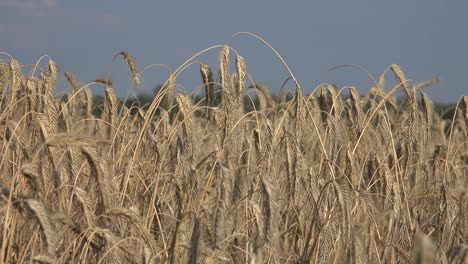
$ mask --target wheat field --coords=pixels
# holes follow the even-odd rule
[[[0,263],[13,263],[468,263],[468,96],[462,97],[456,106],[452,120],[443,120],[423,90],[435,81],[412,85],[399,65],[391,64],[366,95],[360,94],[356,88],[322,84],[307,95],[293,75],[294,95],[273,96],[265,87],[251,83],[245,60],[228,46],[219,46],[219,66],[200,65],[200,82],[192,87],[203,91],[203,98],[198,100],[188,93],[176,93],[178,71],[171,73],[162,89],[146,107],[122,104],[110,82],[104,81],[83,85],[70,73],[60,70],[50,58],[45,69],[35,65],[31,74],[25,74],[30,67],[11,57],[0,61],[0,143],[1,149],[0,172]],[[117,54],[128,64],[135,86],[141,82],[136,62],[128,51]],[[104,102],[98,114],[93,99],[92,84],[105,91]],[[60,82],[71,88],[66,96],[57,97],[56,88]],[[400,84],[386,88],[385,79],[396,78]]]

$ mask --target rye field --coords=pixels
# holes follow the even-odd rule
[[[24,65],[4,52],[0,63],[0,263],[344,263],[468,263],[468,96],[461,97],[454,107],[451,119],[444,119],[425,92],[434,81],[415,83],[408,81],[399,65],[391,64],[366,93],[359,93],[357,88],[322,84],[306,93],[292,73],[290,82],[294,88],[288,93],[273,94],[263,86],[251,82],[245,60],[233,49],[226,45],[218,47],[219,61],[217,65],[200,64],[200,81],[189,88],[199,93],[181,92],[177,82],[180,69],[171,73],[162,87],[149,104],[125,104],[107,80],[84,84],[47,57],[32,65]],[[127,51],[116,56],[126,62],[135,85],[141,81],[136,62]],[[102,103],[94,102],[93,90],[105,91]],[[60,85],[70,88],[65,95],[58,96],[55,88]],[[398,80],[398,86],[385,86],[389,78]]]

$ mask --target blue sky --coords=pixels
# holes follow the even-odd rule
[[[310,92],[322,82],[335,83],[341,86],[357,86],[362,93],[366,93],[373,84],[365,73],[354,68],[342,68],[329,72],[330,68],[342,64],[358,64],[377,77],[392,63],[400,65],[409,79],[420,82],[440,75],[442,83],[426,90],[432,99],[441,102],[455,102],[463,95],[468,95],[468,30],[467,1],[439,1],[435,0],[417,1],[284,1],[278,0],[262,1],[211,1],[207,0],[187,1],[156,1],[90,0],[70,1],[48,0],[0,0],[0,50],[10,53],[23,64],[33,64],[42,54],[50,55],[59,65],[62,70],[73,72],[84,84],[106,73],[112,61],[113,56],[123,50],[129,51],[135,58],[139,69],[151,64],[165,64],[174,70],[187,59],[199,51],[214,45],[228,43],[245,58],[249,72],[254,80],[265,84],[275,92],[289,75],[270,49],[253,38],[246,36],[231,37],[235,32],[246,31],[259,35],[267,41],[284,57],[306,92]],[[130,86],[131,75],[122,60],[118,60],[113,64],[111,75],[118,93],[123,96]],[[140,91],[149,93],[156,85],[165,81],[168,72],[164,68],[154,67],[142,75],[144,84]],[[177,81],[189,91],[201,85],[198,66],[194,65],[185,70]],[[217,49],[200,56],[197,60],[217,68]],[[395,79],[389,72],[386,77],[388,86],[396,84]],[[61,86],[67,87],[66,80],[61,80]]]

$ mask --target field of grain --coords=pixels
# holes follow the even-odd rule
[[[391,64],[366,95],[359,94],[357,88],[322,84],[309,94],[304,93],[298,81],[292,75],[293,96],[273,96],[262,85],[251,85],[244,59],[228,46],[219,47],[219,65],[200,65],[201,81],[190,88],[204,91],[202,101],[186,93],[176,93],[178,71],[173,72],[149,106],[124,106],[106,81],[83,85],[70,73],[59,70],[55,61],[44,59],[37,67],[23,66],[12,57],[0,61],[0,189],[0,262],[5,263],[468,263],[468,95],[459,100],[451,120],[443,120],[423,90],[432,83],[411,84],[398,64]],[[123,52],[118,55],[127,63],[136,86],[141,82],[135,61],[129,53]],[[90,86],[105,90],[104,102],[98,115]],[[58,98],[55,90],[59,80],[70,87],[69,95]],[[385,87],[387,78],[398,78],[398,86]],[[248,97],[255,93],[259,99]]]

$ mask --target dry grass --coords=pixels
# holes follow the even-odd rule
[[[0,145],[1,149],[0,172],[0,263],[366,263],[467,263],[468,216],[468,96],[463,96],[449,124],[434,111],[432,102],[420,89],[429,86],[431,81],[412,88],[400,67],[394,64],[389,66],[401,84],[386,90],[384,75],[368,95],[361,96],[356,88],[349,88],[350,99],[342,97],[343,89],[324,83],[312,94],[306,95],[295,79],[295,95],[292,100],[274,99],[264,86],[249,83],[245,59],[235,53],[235,69],[230,69],[230,46],[221,46],[219,80],[214,80],[209,66],[201,65],[202,86],[205,90],[205,99],[197,104],[189,94],[174,94],[179,71],[172,74],[147,111],[142,108],[135,111],[120,105],[110,82],[103,79],[105,95],[102,116],[93,116],[91,90],[78,82],[72,74],[64,73],[71,87],[68,102],[63,102],[54,96],[60,72],[52,60],[39,77],[25,76],[17,60],[0,61]],[[137,86],[141,81],[133,58],[127,51],[122,53]],[[259,94],[260,108],[248,107],[248,84]],[[401,89],[406,97],[401,103],[394,96]]]

